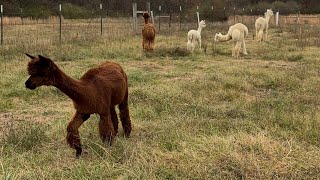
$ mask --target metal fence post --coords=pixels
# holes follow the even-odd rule
[[[182,11],[182,7],[180,6],[179,19],[179,28],[181,32],[181,19]]]
[[[236,22],[235,9],[235,8],[234,6],[234,12],[233,10],[234,18],[234,25]]]
[[[198,26],[200,22],[199,11],[199,6],[197,6],[197,13],[196,11],[197,17],[197,22],[198,20],[197,26]]]
[[[59,34],[60,32],[59,36],[60,44],[62,41],[62,6],[63,5],[59,4]]]
[[[4,35],[3,30],[3,6],[2,4],[0,8],[1,10],[1,17],[0,15],[1,19],[1,26],[0,24],[1,28],[1,46],[3,43],[3,33]]]
[[[212,12],[212,24],[214,24],[214,6],[211,6]]]
[[[160,21],[161,17],[161,6],[159,6],[159,15],[158,19],[159,23],[159,31],[160,33],[161,25]]]
[[[102,17],[103,13],[102,15],[103,11],[103,9],[102,11],[103,7],[101,3],[100,6],[100,23],[101,37],[103,34],[103,28]]]

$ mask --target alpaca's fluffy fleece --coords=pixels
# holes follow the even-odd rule
[[[234,46],[232,50],[232,56],[238,58],[241,47],[242,47],[242,52],[245,56],[246,55],[248,54],[246,49],[245,42],[245,38],[247,37],[248,33],[248,29],[245,25],[241,23],[237,23],[229,28],[228,33],[225,35],[220,34],[222,33],[216,33],[214,38],[215,42],[222,42],[231,40],[234,42]]]
[[[255,22],[256,36],[257,41],[267,41],[267,37],[268,31],[269,26],[268,23],[271,17],[272,15],[273,17],[273,11],[271,9],[267,9],[267,12],[265,14],[265,18],[261,17],[257,18]]]
[[[193,52],[196,44],[197,43],[200,49],[200,51],[202,51],[201,46],[201,32],[204,27],[206,27],[206,25],[205,20],[201,20],[203,21],[200,21],[199,26],[197,30],[190,30],[188,33],[187,39],[188,39],[187,45],[187,49],[192,52]]]
[[[142,31],[143,38],[142,45],[144,50],[149,51],[153,51],[154,47],[155,35],[155,28],[153,24],[148,22],[150,15],[146,11],[143,15],[145,23],[144,24]]]

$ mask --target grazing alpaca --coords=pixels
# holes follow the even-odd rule
[[[237,23],[229,28],[228,33],[225,35],[220,34],[222,33],[216,33],[215,36],[214,41],[217,42],[223,42],[231,40],[231,38],[234,43],[234,46],[232,50],[232,56],[238,58],[241,47],[242,47],[242,52],[245,56],[246,55],[248,54],[246,49],[245,42],[245,38],[247,37],[248,33],[248,29],[245,25],[241,23]]]
[[[199,26],[197,30],[191,30],[188,32],[188,36],[187,49],[192,52],[194,51],[195,45],[197,43],[199,47],[201,52],[202,52],[201,45],[201,33],[202,29],[206,27],[206,25],[205,20],[201,20],[203,21],[200,21]]]
[[[120,65],[112,62],[106,62],[98,66],[87,71],[79,80],[75,80],[68,76],[50,59],[40,55],[36,57],[26,54],[31,60],[28,64],[28,73],[30,76],[26,82],[25,81],[26,88],[33,90],[43,85],[50,86],[54,86],[57,88],[73,100],[73,104],[76,112],[72,119],[69,123],[67,129],[67,141],[71,148],[76,149],[76,156],[79,157],[82,151],[78,129],[90,116],[91,114],[96,113],[100,115],[99,130],[100,136],[103,141],[111,144],[118,131],[118,120],[115,108],[117,104],[120,112],[120,117],[126,138],[129,137],[132,128],[129,114],[128,103],[128,88],[127,77]]]
[[[265,18],[261,17],[257,18],[255,22],[256,33],[256,37],[257,41],[267,41],[268,27],[269,27],[268,23],[271,17],[272,15],[273,17],[273,11],[271,9],[267,9],[267,12],[265,14]]]
[[[142,30],[143,40],[142,45],[144,50],[149,51],[153,51],[154,47],[155,33],[155,28],[153,24],[149,23],[148,24],[148,20],[150,16],[147,11],[143,13],[144,21],[145,21],[144,26]]]

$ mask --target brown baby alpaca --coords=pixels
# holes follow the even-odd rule
[[[106,62],[96,67],[89,70],[78,80],[73,79],[65,74],[51,59],[41,56],[36,57],[26,54],[32,59],[28,64],[28,74],[30,75],[29,79],[25,82],[26,87],[30,89],[35,89],[43,85],[54,86],[72,99],[76,112],[72,119],[67,126],[67,141],[71,148],[76,149],[76,157],[80,156],[82,152],[82,148],[80,142],[79,127],[89,118],[91,114],[96,113],[100,115],[99,128],[100,136],[103,142],[107,142],[110,146],[115,136],[118,132],[118,119],[115,108],[117,104],[120,112],[120,117],[126,138],[129,137],[132,128],[129,114],[128,103],[128,89],[127,76],[119,64],[112,62]]]
[[[148,24],[148,20],[150,16],[147,11],[143,15],[145,23],[144,22],[144,26],[142,30],[143,40],[142,45],[144,50],[149,51],[153,51],[154,47],[155,35],[155,28],[153,24],[149,23]]]

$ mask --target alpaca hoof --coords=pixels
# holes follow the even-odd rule
[[[75,148],[76,150],[76,157],[79,158],[81,156],[82,152],[82,148],[81,147],[77,147]]]

